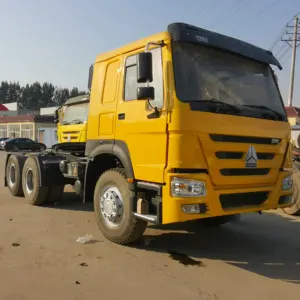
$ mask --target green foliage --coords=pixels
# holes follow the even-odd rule
[[[46,107],[57,106],[62,105],[67,99],[71,97],[75,97],[79,95],[83,95],[87,92],[83,91],[79,91],[77,87],[74,87],[70,90],[66,88],[62,88],[56,87],[50,83],[46,82],[42,84],[38,82],[34,82],[33,84],[28,84],[25,86],[20,86],[19,82],[12,82],[2,81],[0,85],[0,103],[6,103],[17,102],[22,108],[31,109],[38,109],[42,107]]]

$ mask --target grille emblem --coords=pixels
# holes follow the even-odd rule
[[[246,155],[245,160],[245,164],[246,168],[255,168],[257,167],[257,163],[258,157],[255,148],[252,146],[250,146]]]

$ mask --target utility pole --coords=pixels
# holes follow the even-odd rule
[[[288,35],[288,37],[282,37],[281,40],[286,42],[288,45],[292,47],[292,55],[291,64],[290,81],[289,89],[288,102],[288,106],[292,106],[293,97],[294,89],[295,68],[296,60],[296,50],[300,43],[298,43],[300,40],[300,36],[298,30],[299,25],[300,25],[298,16],[294,16],[294,25],[287,25],[287,28],[293,28],[293,32],[286,31],[285,35]],[[290,38],[292,34],[293,38]]]

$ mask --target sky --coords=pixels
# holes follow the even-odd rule
[[[294,0],[146,0],[50,0],[0,0],[0,30],[1,34],[0,51],[0,80],[19,81],[21,85],[38,81],[42,82],[47,81],[57,86],[71,88],[75,86],[83,90],[87,89],[88,68],[92,64],[99,53],[108,51],[152,34],[166,30],[169,23],[176,22],[184,22],[197,26],[241,39],[267,49],[277,40],[285,24],[292,19],[294,15],[300,12],[300,0]],[[273,51],[278,54],[284,69],[276,72],[279,78],[281,93],[286,105],[288,93],[291,59],[291,49],[285,48],[284,43],[279,40]],[[295,89],[293,105],[300,106],[300,45],[296,67]]]

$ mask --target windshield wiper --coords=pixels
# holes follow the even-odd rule
[[[241,106],[246,107],[261,109],[266,110],[273,113],[274,114],[280,119],[284,120],[285,119],[284,115],[283,115],[277,111],[270,108],[264,105],[248,105],[246,104]]]
[[[83,124],[84,122],[84,121],[79,119],[75,119],[71,121],[70,122],[70,123],[79,124]]]
[[[73,120],[67,121],[63,121],[62,123],[63,125],[78,124],[82,124],[85,122],[79,119],[75,119]]]
[[[71,123],[68,121],[64,121],[60,124],[65,125],[67,125]]]
[[[226,102],[213,98],[210,99],[202,100],[201,101],[201,102],[212,103],[218,104],[229,107],[230,108],[234,111],[238,113],[240,112],[240,109],[236,106],[232,104],[230,104]]]

